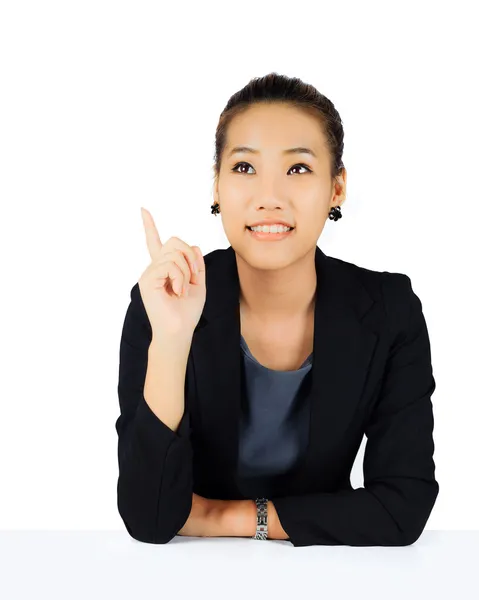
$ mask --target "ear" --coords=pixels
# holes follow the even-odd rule
[[[214,203],[219,203],[219,191],[218,193],[219,183],[217,177],[215,177],[214,182],[213,191],[213,195]]]
[[[332,201],[334,205],[340,205],[344,202],[346,197],[346,193],[347,175],[346,168],[343,168],[342,173],[334,178],[333,191]]]

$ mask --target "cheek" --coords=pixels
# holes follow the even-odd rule
[[[222,183],[220,191],[220,196],[222,195],[228,198],[229,201],[233,201],[240,197],[244,197],[245,192],[247,189],[243,180],[242,182],[240,177],[236,178],[232,176],[226,178]]]

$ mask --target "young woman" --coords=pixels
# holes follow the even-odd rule
[[[341,119],[332,102],[307,83],[273,73],[253,80],[230,98],[217,126],[213,215],[220,213],[230,246],[202,256],[201,250],[174,236],[163,244],[149,211],[141,209],[151,263],[132,289],[121,337],[118,393],[121,413],[116,422],[119,461],[118,510],[130,535],[140,541],[162,544],[176,536],[248,536],[257,539],[286,539],[296,546],[316,545],[393,546],[414,544],[423,531],[440,489],[435,477],[432,398],[435,387],[428,334],[421,303],[406,274],[374,271],[324,254],[316,243],[328,218],[337,223],[346,194],[346,170],[342,162],[343,134]],[[364,462],[364,487],[352,489],[349,475],[364,434],[367,438]]]

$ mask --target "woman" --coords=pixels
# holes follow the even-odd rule
[[[213,215],[220,212],[230,247],[202,255],[200,249],[175,237],[162,244],[150,213],[142,211],[151,263],[133,288],[122,331],[118,390],[121,414],[117,421],[119,470],[118,508],[129,534],[139,541],[164,544],[176,536],[249,536],[258,539],[287,539],[295,546],[317,545],[392,546],[413,544],[423,531],[440,489],[435,477],[432,396],[435,388],[428,333],[420,301],[405,274],[374,271],[325,255],[316,244],[327,219],[338,222],[346,192],[346,170],[342,162],[343,136],[342,120],[331,102],[309,84],[274,73],[254,80],[230,98],[217,127]],[[350,473],[364,434],[367,438],[364,462],[364,487],[352,490]]]

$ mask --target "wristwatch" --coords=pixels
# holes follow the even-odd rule
[[[268,499],[264,498],[257,498],[255,501],[257,509],[257,523],[256,532],[255,536],[252,536],[252,539],[263,540],[267,540],[268,538],[267,506]]]

